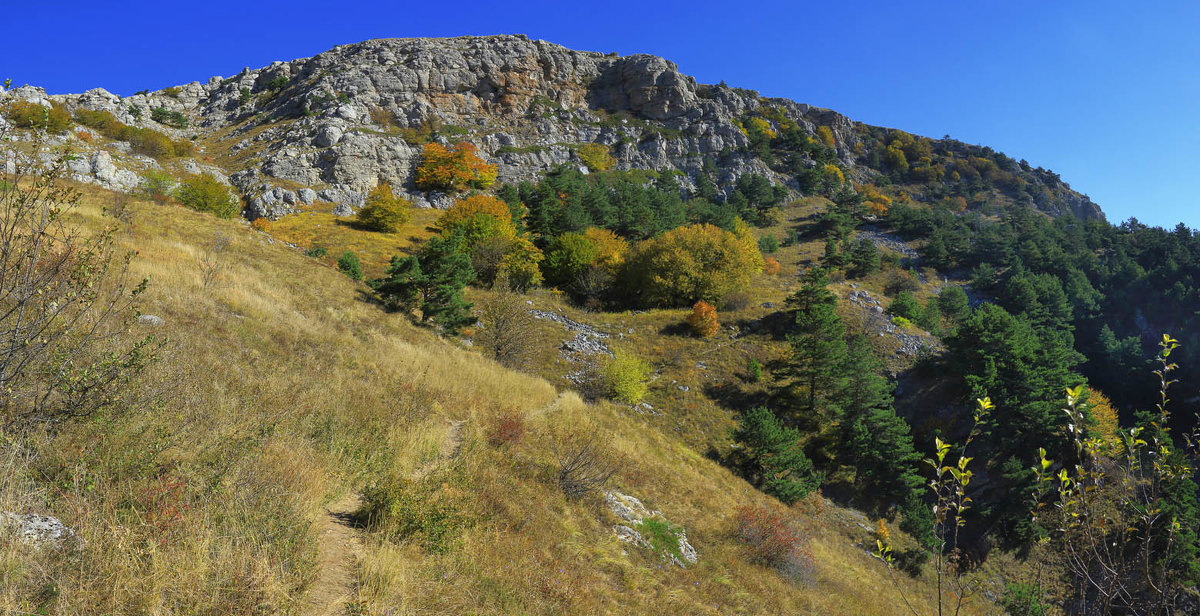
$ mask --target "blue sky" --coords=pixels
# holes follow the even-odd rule
[[[1170,227],[1180,221],[1199,229],[1200,154],[1200,2],[1025,1],[987,2],[873,2],[861,1],[787,2],[622,2],[411,2],[161,2],[71,2],[25,2],[4,6],[5,52],[0,58],[0,78],[43,86],[53,93],[78,92],[97,86],[121,94],[237,73],[242,68],[313,55],[334,46],[370,38],[520,33],[580,49],[662,55],[702,82],[718,81],[841,111],[853,119],[935,137],[947,134],[967,142],[984,144],[1060,173],[1074,188],[1091,196],[1115,223],[1134,216],[1144,223]]]

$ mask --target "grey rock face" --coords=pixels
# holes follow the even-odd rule
[[[605,491],[605,504],[613,514],[625,524],[614,525],[613,532],[619,540],[646,548],[653,548],[652,543],[633,527],[639,526],[647,519],[668,521],[661,512],[649,510],[639,499],[613,490]],[[680,567],[685,567],[698,561],[698,554],[687,538],[685,529],[681,526],[671,525],[678,542],[679,556],[668,552],[663,554],[664,558]]]
[[[161,317],[149,314],[139,315],[137,320],[139,324],[154,327],[162,326],[166,323]]]
[[[127,124],[154,128],[177,139],[217,132],[246,168],[227,170],[248,204],[246,215],[274,218],[292,211],[280,192],[266,197],[266,191],[304,187],[344,210],[361,207],[360,196],[385,181],[424,207],[442,207],[445,198],[419,194],[413,182],[424,142],[430,139],[446,144],[467,140],[498,168],[498,182],[530,180],[563,164],[580,165],[574,147],[590,142],[609,146],[617,169],[681,170],[685,187],[698,175],[706,157],[719,161],[717,183],[728,186],[741,176],[755,173],[797,189],[793,176],[776,172],[743,150],[749,142],[738,121],[769,105],[810,135],[827,126],[836,138],[836,153],[855,182],[871,181],[878,173],[860,164],[863,152],[856,124],[836,112],[721,85],[701,85],[664,58],[646,55],[621,56],[574,50],[519,35],[433,39],[383,39],[336,47],[315,56],[243,71],[236,75],[123,98],[97,88],[80,95],[48,96],[43,89],[24,87],[0,94],[41,102],[60,101],[73,111],[81,107],[110,111]],[[191,123],[185,131],[163,126],[148,118],[156,106],[182,113]],[[1083,216],[1102,216],[1093,203],[1082,195],[1055,206]]]
[[[0,512],[0,525],[14,533],[23,541],[27,543],[41,546],[59,544],[75,537],[75,531],[64,524],[58,519],[53,517],[34,514],[20,514],[9,512]]]

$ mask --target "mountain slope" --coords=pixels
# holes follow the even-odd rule
[[[740,505],[771,506],[769,499],[668,432],[648,427],[643,417],[611,403],[586,404],[540,379],[507,370],[365,302],[352,281],[246,226],[176,208],[131,201],[129,223],[121,223],[121,243],[138,251],[134,271],[153,280],[143,310],[165,320],[156,332],[169,340],[161,360],[129,396],[121,411],[31,437],[22,454],[5,459],[0,489],[6,510],[49,512],[60,517],[84,539],[78,548],[48,551],[8,542],[0,553],[5,608],[66,614],[115,613],[304,613],[310,588],[324,583],[318,554],[326,504],[352,493],[376,494],[380,486],[421,497],[392,505],[401,526],[368,527],[356,563],[352,613],[740,613],[907,614],[883,566],[857,544],[871,542],[866,518],[818,500],[799,509],[817,566],[812,581],[794,585],[773,569],[756,564],[736,537],[735,511]],[[651,550],[620,542],[610,529],[616,520],[598,497],[569,501],[556,486],[554,448],[571,434],[597,434],[621,464],[611,487],[639,498],[688,532],[700,562],[684,570],[668,564]],[[530,430],[523,439],[497,447],[487,441],[496,414],[515,410]],[[90,188],[76,219],[88,227],[111,221],[99,213],[114,195]],[[217,253],[222,273],[206,287],[199,262],[219,234],[229,240]],[[902,579],[907,595],[920,606],[930,598],[930,580]]]
[[[693,188],[707,160],[716,165],[718,187],[727,195],[739,177],[758,174],[795,191],[812,192],[802,174],[834,162],[857,184],[886,182],[929,202],[961,195],[972,208],[1026,202],[1052,214],[1103,217],[1098,208],[1056,176],[988,149],[951,140],[932,140],[854,122],[835,112],[783,99],[762,98],[754,91],[698,83],[667,60],[649,55],[626,56],[576,51],[539,40],[507,35],[442,39],[384,39],[337,47],[311,58],[279,63],[235,75],[122,98],[98,89],[82,94],[48,97],[72,109],[108,110],[126,124],[152,127],[180,138],[195,137],[200,157],[223,168],[247,198],[247,218],[277,218],[316,198],[350,211],[362,205],[364,193],[381,181],[412,191],[420,204],[449,205],[440,194],[415,194],[413,176],[425,141],[470,141],[498,165],[501,183],[531,179],[561,164],[582,165],[578,147],[592,142],[609,147],[618,168],[682,171],[684,188]],[[23,99],[47,99],[43,91],[26,86],[8,94]],[[758,125],[773,136],[765,146]],[[181,118],[188,120],[188,128],[170,128]],[[166,125],[151,119],[158,108]],[[908,158],[901,164],[891,146]]]

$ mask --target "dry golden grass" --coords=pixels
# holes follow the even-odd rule
[[[32,435],[0,453],[0,507],[51,513],[77,529],[84,542],[61,550],[35,550],[10,541],[0,545],[0,607],[19,612],[62,614],[201,614],[302,613],[308,587],[320,576],[315,528],[324,504],[345,494],[402,479],[454,514],[447,550],[430,551],[418,535],[403,539],[370,530],[358,569],[360,612],[374,614],[624,614],[906,614],[884,568],[857,544],[867,537],[854,517],[834,508],[822,515],[796,512],[810,530],[819,573],[810,585],[795,585],[773,571],[752,563],[734,536],[733,511],[742,504],[770,504],[770,500],[703,454],[704,437],[728,428],[728,415],[705,420],[703,408],[684,412],[665,399],[661,417],[650,418],[609,403],[589,404],[536,376],[509,371],[452,342],[443,340],[364,299],[364,287],[240,222],[223,221],[181,208],[135,203],[133,226],[122,239],[138,253],[133,269],[152,280],[142,311],[165,318],[163,357],[139,382],[120,411]],[[594,434],[622,464],[613,487],[638,497],[686,529],[701,561],[687,570],[667,566],[658,556],[615,540],[611,519],[596,496],[572,502],[555,485],[552,441],[567,432]],[[487,422],[507,409],[523,413],[529,431],[521,441],[497,447],[487,444]],[[217,232],[232,238],[219,280],[205,289],[197,261]],[[653,344],[652,330],[684,315],[661,311],[614,320],[648,332],[625,343]],[[81,222],[96,226],[105,192],[87,189],[88,204],[78,212]],[[908,593],[929,614],[929,582],[901,579]],[[708,423],[682,438],[671,423],[681,418]],[[733,364],[744,350],[732,345],[710,354]],[[452,422],[462,422],[454,439],[446,437]],[[720,336],[696,344],[725,345]],[[671,352],[687,353],[691,338]]]
[[[434,234],[431,228],[441,214],[441,210],[412,208],[413,217],[394,233],[384,233],[361,230],[352,224],[355,219],[334,216],[331,212],[332,208],[329,204],[319,204],[274,221],[271,225],[272,236],[308,249],[317,246],[325,248],[328,253],[323,260],[331,264],[345,251],[356,252],[362,264],[364,273],[368,278],[380,276],[394,255],[403,255]]]

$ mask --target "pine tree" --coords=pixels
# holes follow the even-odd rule
[[[447,237],[433,237],[422,248],[419,259],[423,275],[423,286],[420,307],[425,317],[442,326],[447,333],[454,334],[462,327],[475,321],[470,312],[471,305],[462,299],[461,290],[476,277],[467,253],[465,237],[461,231],[456,231]]]
[[[919,471],[920,457],[915,450],[907,422],[895,414],[892,405],[891,384],[880,374],[881,364],[873,355],[865,339],[857,338],[850,343],[844,365],[845,385],[839,397],[839,407],[843,410],[841,463],[856,467],[854,484],[857,492],[865,497],[872,508],[881,513],[903,507],[915,491],[918,496],[923,492],[924,480]]]
[[[743,416],[733,434],[733,440],[741,446],[738,463],[747,479],[765,492],[774,496],[786,504],[790,504],[802,498],[817,488],[823,479],[823,474],[814,471],[812,463],[805,455],[798,442],[798,432],[794,429],[781,426],[773,413],[768,409],[761,407],[750,410]]]
[[[828,409],[830,399],[840,390],[842,377],[839,368],[845,360],[846,348],[844,327],[836,312],[836,297],[827,289],[828,279],[823,268],[812,268],[806,274],[803,286],[788,300],[789,306],[795,310],[795,329],[788,339],[792,347],[792,356],[786,372],[793,378],[788,394],[800,400],[798,418],[811,424],[817,423],[821,412]]]

